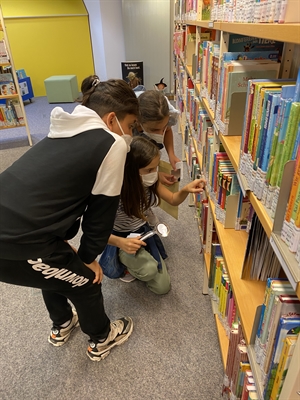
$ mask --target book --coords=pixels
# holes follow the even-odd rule
[[[5,41],[3,38],[1,41],[0,39],[0,64],[8,64],[10,62],[6,46]]]
[[[288,122],[292,104],[292,99],[288,99],[284,101],[283,113],[282,118],[280,129],[278,133],[278,136],[276,150],[272,166],[272,170],[270,178],[270,183],[269,181],[270,186],[276,187],[279,173],[280,162],[282,154],[285,138],[287,130]]]
[[[217,257],[222,257],[222,253],[221,246],[219,243],[212,243],[211,249],[210,266],[208,282],[208,286],[209,288],[213,288],[214,286],[215,274]]]
[[[293,223],[291,223],[291,219],[293,211],[296,206],[295,205],[299,189],[300,181],[300,148],[298,148],[298,152],[296,162],[294,175],[291,189],[288,202],[282,229],[281,233],[281,237],[284,242],[288,245],[292,245],[293,239]]]
[[[249,219],[250,217],[251,203],[248,197],[244,197],[242,192],[240,189],[239,196],[238,210],[237,212],[235,228],[237,230],[247,230]]]
[[[197,0],[201,2],[202,2],[201,15],[202,16],[201,20],[205,21],[209,21],[211,18],[211,0]]]
[[[247,92],[248,84],[248,80],[251,79],[251,80],[256,79],[267,77],[271,79],[277,79],[278,70],[269,70],[266,66],[266,70],[260,71],[255,70],[243,72],[228,72],[228,80],[227,97],[225,100],[224,109],[225,115],[224,122],[228,122],[230,117],[230,112],[231,98],[234,93],[241,92]]]
[[[261,157],[261,162],[259,166],[263,172],[266,172],[270,156],[270,154],[272,139],[274,133],[275,125],[279,108],[280,100],[281,96],[278,94],[274,93],[270,93],[268,97],[268,101],[270,104],[270,113],[268,125],[266,127],[265,140],[262,145],[264,151]]]
[[[24,69],[20,69],[16,70],[16,72],[18,80],[23,79],[27,77],[26,73]]]
[[[218,101],[218,105],[223,97],[223,91],[226,86],[224,84],[225,69],[224,66],[226,62],[233,61],[239,61],[252,60],[261,61],[265,60],[272,61],[278,61],[279,53],[278,51],[255,51],[251,52],[223,52],[220,62],[220,73],[219,80],[218,97],[217,95]]]
[[[253,163],[253,168],[256,170],[259,165],[260,167],[260,159],[264,150],[263,144],[264,142],[264,134],[266,134],[270,112],[270,102],[268,102],[269,94],[280,94],[282,89],[274,88],[262,88],[259,95],[258,102],[258,106],[259,108],[257,118],[257,136],[256,149],[253,145],[252,155]]]
[[[281,185],[282,178],[284,166],[285,166],[286,162],[292,158],[293,150],[293,146],[295,142],[298,129],[298,126],[300,122],[300,103],[294,102],[291,105],[290,115],[289,116],[287,126],[284,142],[282,150],[282,154],[280,160],[277,180],[276,185],[279,186]]]
[[[280,56],[282,54],[283,48],[284,43],[282,42],[271,40],[263,39],[255,37],[245,36],[237,34],[229,34],[228,52],[249,52],[256,51],[254,52],[261,51],[279,51]]]
[[[279,106],[276,120],[275,125],[270,151],[269,159],[266,176],[266,181],[267,187],[270,183],[270,180],[272,173],[274,161],[275,157],[279,134],[283,120],[284,112],[285,114],[286,101],[293,98],[295,93],[295,85],[285,85],[282,86],[280,103]]]
[[[264,372],[267,374],[270,368],[271,356],[273,351],[276,331],[280,317],[300,317],[300,301],[296,295],[280,295],[275,297],[272,312],[270,319],[269,325],[269,329],[266,346],[262,360]]]
[[[284,382],[294,351],[297,340],[298,337],[294,336],[286,336],[284,341],[283,346],[278,365],[270,398],[270,400],[278,400],[283,386]]]
[[[15,86],[12,75],[11,73],[4,73],[0,74],[0,93],[2,96],[6,96],[13,95],[17,94]]]
[[[300,21],[300,12],[299,1],[297,0],[282,0],[281,3],[280,12],[278,20],[278,23],[299,23]]]
[[[126,61],[121,63],[122,79],[129,83],[129,79],[128,76],[130,72],[133,72],[139,80],[139,84],[143,85],[144,83],[143,63],[142,61]]]
[[[294,317],[296,318],[283,317],[280,318],[276,334],[274,347],[272,357],[270,370],[265,380],[264,399],[269,400],[277,371],[279,362],[280,356],[282,352],[284,341],[287,336],[298,336],[300,329],[300,318]]]

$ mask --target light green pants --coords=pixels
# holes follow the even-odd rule
[[[120,260],[127,268],[131,275],[140,280],[146,282],[148,288],[153,292],[157,294],[166,294],[170,289],[170,277],[167,271],[166,265],[161,257],[162,270],[160,272],[157,267],[158,263],[157,262],[148,251],[147,252],[144,248],[140,248],[136,255],[132,255],[125,252],[123,250],[119,250],[119,256]]]

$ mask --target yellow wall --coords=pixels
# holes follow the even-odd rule
[[[44,80],[52,75],[76,74],[79,88],[83,79],[94,72],[94,66],[90,35],[88,16],[82,0],[48,0],[0,0],[6,28],[13,57],[15,69],[25,69],[26,73],[31,79],[35,96],[45,96]]]

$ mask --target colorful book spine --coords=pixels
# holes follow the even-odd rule
[[[285,102],[285,106],[283,118],[281,126],[278,137],[278,142],[276,147],[276,151],[273,163],[272,172],[270,179],[270,186],[276,187],[279,174],[280,163],[282,155],[285,138],[287,130],[288,122],[291,109],[292,105],[292,101],[290,100],[286,100]]]
[[[280,161],[278,175],[276,185],[279,186],[281,185],[282,178],[284,166],[285,166],[286,162],[292,158],[293,148],[296,138],[299,124],[300,120],[300,103],[293,102],[291,105],[290,114],[288,120],[285,138]]]
[[[291,335],[298,336],[300,329],[300,318],[281,317],[279,322],[276,334],[275,342],[272,356],[271,367],[267,377],[265,377],[264,388],[265,386],[264,393],[264,400],[269,400],[271,394],[275,379],[278,367],[280,356],[282,352],[284,341],[286,337]]]
[[[294,351],[297,340],[297,337],[293,336],[287,336],[284,341],[282,352],[280,357],[276,374],[271,394],[270,400],[278,400],[283,386],[284,382]]]
[[[288,203],[284,221],[282,229],[281,236],[282,240],[288,245],[290,244],[292,240],[293,224],[291,223],[291,219],[300,185],[300,146],[298,149],[298,153],[296,161],[295,170],[292,185]]]

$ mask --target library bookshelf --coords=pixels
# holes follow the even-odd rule
[[[266,283],[261,281],[254,281],[247,278],[240,278],[244,261],[247,241],[247,233],[226,228],[216,219],[214,203],[207,192],[210,211],[219,239],[234,295],[244,335],[248,348],[249,357],[258,389],[259,399],[263,398],[259,372],[253,364],[253,334],[257,316],[257,311],[263,302]],[[194,79],[191,63],[185,63],[185,55],[175,55],[178,63],[183,66],[186,76],[193,81],[195,94],[200,100],[206,111],[213,125],[215,134],[223,146],[238,176],[241,187],[247,194],[251,203],[278,258],[287,277],[292,284],[300,299],[300,277],[287,252],[283,249],[274,233],[274,224],[269,212],[253,193],[244,188],[244,183],[238,173],[241,143],[241,132],[228,136],[221,133],[218,128],[214,113],[211,109],[206,98],[201,96],[200,83]],[[256,37],[281,41],[288,43],[300,44],[300,24],[258,24],[232,23],[205,21],[179,20],[175,18],[175,23],[184,26],[190,25],[198,27],[219,30],[219,36],[222,32],[253,36],[254,31]],[[300,367],[299,363],[300,345],[298,340],[292,363],[294,367],[289,369],[281,395],[280,400],[299,398],[299,381]],[[219,320],[215,306],[212,300],[213,311],[216,319],[216,324],[222,358],[225,368],[229,342],[226,332]],[[205,247],[203,257],[205,274],[203,288],[203,293],[207,294],[207,283],[210,266],[210,250]],[[197,141],[190,127],[190,134],[193,148],[201,169],[203,156],[197,145]],[[179,127],[183,133],[186,125],[190,125],[184,111],[181,116]],[[180,85],[179,78],[175,84]],[[183,101],[185,110],[187,104]]]
[[[0,40],[3,40],[6,54],[8,62],[0,63],[1,72],[7,69],[11,75],[15,90],[15,94],[4,95],[0,95],[0,101],[6,101],[6,103],[10,101],[17,101],[17,111],[15,111],[13,119],[9,118],[9,114],[7,114],[10,123],[1,125],[0,130],[4,130],[14,128],[25,128],[27,134],[29,145],[32,146],[32,140],[27,119],[25,112],[22,96],[20,89],[16,72],[11,51],[8,37],[2,12],[1,5],[0,8]],[[8,107],[16,107],[12,105]],[[4,119],[4,114],[2,119]]]

